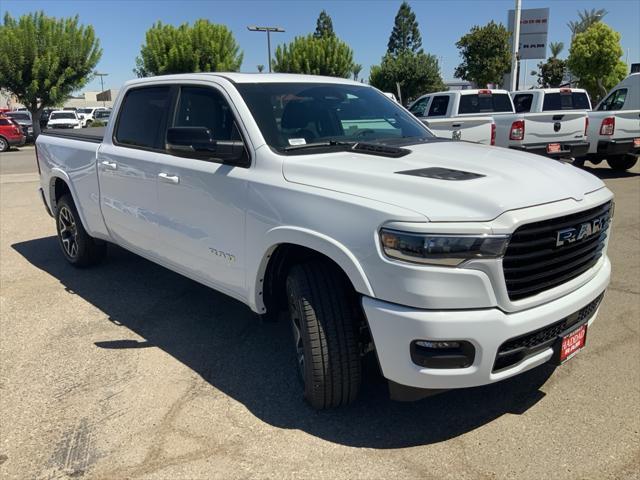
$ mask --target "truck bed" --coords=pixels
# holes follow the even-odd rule
[[[76,129],[46,129],[41,132],[42,135],[47,135],[56,137],[60,137],[94,143],[101,143],[103,139],[106,127],[88,127],[90,128]]]

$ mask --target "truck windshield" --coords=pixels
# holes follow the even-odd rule
[[[419,143],[435,138],[422,123],[393,101],[371,87],[353,85],[301,83],[236,84],[236,86],[255,119],[267,143],[274,149],[285,151],[287,147],[326,142],[359,142],[389,144],[397,146]]]

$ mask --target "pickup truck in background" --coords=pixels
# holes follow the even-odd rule
[[[590,145],[586,159],[597,164],[605,160],[612,169],[624,171],[630,169],[636,164],[640,153],[640,73],[633,73],[617,85],[599,104],[594,111],[589,112],[589,122],[588,137]],[[586,158],[582,158],[582,164]]]
[[[586,154],[589,145],[586,139],[587,113],[580,111],[566,113],[548,112],[516,113],[509,93],[505,90],[480,89],[482,90],[464,90],[432,93],[419,98],[410,106],[409,110],[418,113],[418,117],[426,123],[438,136],[455,139],[465,139],[461,128],[466,127],[479,129],[481,124],[485,137],[483,143],[521,150],[554,158],[572,158]],[[437,102],[443,105],[431,116],[430,106]],[[421,111],[416,105],[426,99],[425,109]],[[491,137],[488,143],[485,135],[491,127]],[[489,127],[490,118],[494,125]],[[466,139],[473,138],[470,134]],[[467,126],[466,121],[472,123]]]
[[[530,113],[557,112],[578,111],[585,112],[591,110],[591,102],[588,94],[585,89],[569,88],[548,88],[544,89],[535,89],[510,92],[516,113]]]
[[[467,115],[463,117],[459,114],[461,97],[453,91],[425,95],[419,98],[409,106],[409,111],[417,117],[438,137],[490,145],[495,145],[496,126],[492,117],[484,115]],[[505,107],[510,112],[510,107]],[[464,111],[464,104],[461,110]]]
[[[111,242],[243,302],[257,314],[276,319],[286,314],[292,330],[292,349],[307,401],[317,409],[346,405],[358,397],[364,356],[378,361],[393,399],[415,399],[438,390],[477,386],[497,382],[548,362],[560,365],[582,349],[609,281],[611,268],[607,254],[613,196],[600,179],[571,165],[522,152],[436,138],[421,121],[375,88],[345,79],[281,74],[201,73],[137,79],[124,84],[114,105],[113,120],[104,128],[46,130],[35,142],[41,194],[46,210],[54,217],[62,255],[72,266],[85,267],[101,262]],[[245,353],[260,363],[260,350]]]

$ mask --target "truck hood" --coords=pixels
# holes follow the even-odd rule
[[[283,173],[287,181],[344,193],[392,204],[420,213],[432,221],[489,221],[507,211],[573,198],[580,202],[586,194],[602,188],[604,184],[600,179],[569,164],[539,156],[498,147],[493,147],[462,142],[435,142],[407,147],[411,153],[399,159],[351,152],[342,152],[289,156],[284,160]],[[473,173],[470,179],[452,180],[413,175],[399,172],[431,168],[435,167]]]

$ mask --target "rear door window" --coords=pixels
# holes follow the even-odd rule
[[[515,94],[513,101],[516,114],[517,113],[525,113],[530,112],[533,98],[533,94]]]
[[[446,115],[448,107],[449,101],[449,95],[444,95],[442,96],[434,96],[433,100],[429,109],[428,115],[429,117],[436,116],[442,116]]]
[[[498,94],[462,94],[460,97],[459,114],[473,114],[499,112],[513,112],[512,104],[509,95],[500,93]]]
[[[546,93],[544,96],[543,107],[543,111],[572,110],[589,110],[590,108],[588,98],[585,92],[558,92],[554,93]]]
[[[624,106],[627,94],[627,88],[622,88],[624,89],[619,89],[610,94],[600,105],[598,108],[599,111],[604,111],[621,110]]]
[[[164,149],[167,119],[171,104],[171,86],[166,86],[137,88],[129,91],[126,95],[121,106],[116,128],[115,137],[116,142],[120,145],[155,149]]]

